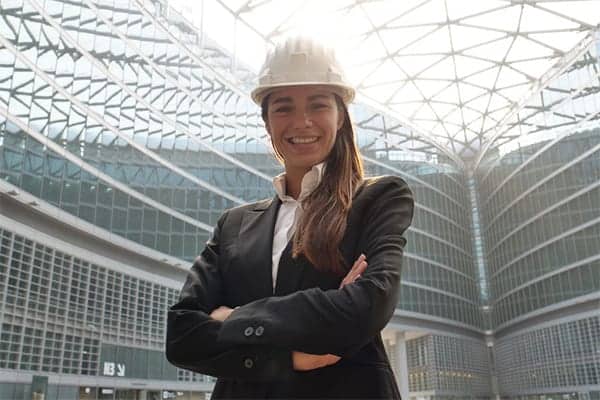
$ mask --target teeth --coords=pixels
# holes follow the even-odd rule
[[[303,144],[316,142],[318,139],[318,137],[292,137],[289,141],[295,144]]]

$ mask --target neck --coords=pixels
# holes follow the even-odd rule
[[[301,188],[302,180],[305,174],[311,170],[309,169],[286,169],[285,178],[286,176],[286,194],[294,198],[294,199],[298,199],[301,192]]]

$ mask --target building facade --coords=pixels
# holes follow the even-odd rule
[[[585,53],[524,106],[510,126],[506,136],[513,139],[499,138],[483,158],[475,174],[479,190],[479,206],[488,273],[490,317],[494,331],[497,379],[501,394],[513,397],[542,395],[569,398],[598,398],[600,366],[600,299],[600,257],[598,246],[600,235],[600,86],[599,42],[597,38]]]
[[[253,75],[241,66],[231,73],[229,54],[189,25],[184,18],[161,1],[76,1],[0,0],[0,399],[29,399],[42,392],[49,399],[205,399],[215,379],[172,367],[163,356],[167,306],[175,302],[188,267],[202,249],[223,209],[274,195],[270,179],[282,170],[272,155],[259,113],[246,92]],[[415,221],[407,233],[400,302],[383,336],[402,388],[414,398],[469,398],[559,396],[592,399],[600,394],[600,273],[598,235],[600,216],[599,52],[596,45],[522,109],[508,132],[492,143],[484,158],[465,169],[448,152],[394,118],[359,103],[351,108],[368,175],[395,174],[405,178],[416,196]]]

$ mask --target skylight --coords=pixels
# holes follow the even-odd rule
[[[221,46],[233,54],[235,61],[257,72],[268,48],[287,34],[300,34],[314,36],[334,46],[359,94],[357,101],[363,101],[393,115],[463,159],[470,159],[476,156],[487,140],[498,134],[503,122],[552,75],[560,72],[582,50],[576,47],[600,23],[600,0],[568,1],[544,0],[535,1],[409,0],[254,0],[205,0],[194,2],[183,0],[170,0],[171,4]]]

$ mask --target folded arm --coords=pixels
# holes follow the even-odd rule
[[[335,364],[340,360],[340,357],[335,355],[329,354],[317,355],[296,351],[292,351],[292,362],[294,370],[299,371],[306,371],[316,369]],[[354,282],[365,270],[368,265],[365,257],[362,253],[355,262],[340,284],[340,289],[345,286]],[[225,306],[220,306],[210,314],[211,318],[221,322],[226,320],[235,309]]]
[[[213,236],[200,256],[196,259],[181,291],[179,302],[170,308],[168,312],[166,351],[167,359],[176,366],[196,372],[221,377],[231,377],[255,380],[271,380],[275,378],[281,379],[287,371],[292,371],[291,351],[271,345],[257,344],[235,344],[219,342],[217,338],[223,323],[210,317],[210,313],[222,304],[222,283],[219,270],[219,232],[226,217],[225,213],[214,230]]]
[[[401,179],[386,179],[363,219],[365,225],[357,246],[366,255],[369,265],[360,279],[339,289],[323,290],[316,288],[299,291],[286,296],[265,298],[247,304],[237,309],[223,322],[218,337],[219,344],[250,345],[264,344],[314,354],[335,354],[343,357],[363,346],[382,330],[391,317],[396,306],[399,292],[401,260],[405,241],[402,235],[412,220],[413,200],[409,189]],[[249,327],[256,329],[261,326],[261,336],[245,336],[244,331]]]

